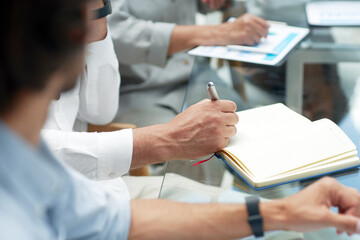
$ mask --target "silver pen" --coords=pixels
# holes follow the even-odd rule
[[[219,97],[216,90],[215,85],[213,82],[209,82],[207,85],[207,89],[211,100],[214,101],[219,100]]]

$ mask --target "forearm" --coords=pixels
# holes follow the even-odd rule
[[[176,26],[173,30],[170,41],[170,44],[168,50],[168,56],[178,52],[193,48],[200,45],[204,46],[213,45],[221,45],[223,36],[223,30],[218,26],[200,26],[193,25],[189,26]]]
[[[171,153],[175,147],[175,143],[169,138],[170,129],[168,129],[166,124],[162,124],[160,125],[152,125],[152,126],[135,129],[133,129],[133,154],[132,158],[131,169],[134,169],[151,164],[157,163],[161,163],[167,161],[172,160]]]
[[[228,22],[213,26],[208,25],[206,26],[177,26],[173,29],[168,50],[168,55],[201,45],[205,46],[214,45],[221,45],[238,44],[253,45],[259,42],[262,37],[267,37],[269,25],[265,20],[255,16],[246,14],[232,22]]]
[[[247,221],[248,216],[245,204],[190,204],[175,202],[164,200],[134,200],[132,203],[132,219],[129,239],[225,239],[235,239],[252,235],[252,231]],[[276,230],[284,227],[284,220],[280,201],[267,202],[260,203],[260,210],[264,221],[263,225],[265,231]]]

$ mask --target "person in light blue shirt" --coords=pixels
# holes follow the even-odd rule
[[[103,187],[66,167],[52,156],[40,138],[40,132],[45,121],[48,107],[52,99],[58,97],[60,92],[72,88],[83,65],[84,44],[87,36],[86,6],[84,0],[13,0],[4,2],[0,12],[0,25],[2,30],[7,33],[0,38],[0,193],[0,239],[137,239],[235,239],[252,235],[253,231],[248,222],[248,210],[246,204],[192,204],[156,199],[130,200],[126,187],[117,193],[107,190]],[[327,227],[336,227],[339,232],[360,233],[360,194],[355,190],[341,185],[333,179],[325,178],[289,198],[257,203],[259,212],[255,219],[262,219],[262,231],[280,230],[309,231]],[[330,206],[337,206],[340,210],[339,214],[331,213]]]
[[[82,65],[84,42],[86,34],[86,26],[81,13],[86,6],[84,0],[56,0],[52,1],[40,0],[33,1],[23,0],[7,1],[3,4],[1,26],[8,34],[1,36],[0,100],[0,239],[127,239],[130,227],[130,199],[128,194],[114,195],[104,188],[99,187],[97,182],[91,181],[56,160],[39,138],[39,132],[45,120],[48,106],[52,97],[58,95],[59,91],[43,91],[50,84],[52,89],[63,85],[62,90],[72,87]],[[43,104],[33,104],[43,97]],[[46,81],[50,77],[57,80]]]
[[[99,187],[97,182],[92,182],[73,170],[64,166],[55,159],[42,143],[38,149],[32,147],[8,128],[1,121],[0,126],[0,162],[0,239],[77,239],[85,237],[99,239],[127,239],[130,225],[130,207],[129,196],[111,194],[103,188]]]

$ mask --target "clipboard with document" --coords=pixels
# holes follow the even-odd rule
[[[188,54],[196,56],[201,56],[238,61],[271,66],[276,66],[281,64],[289,53],[309,34],[309,29],[305,28],[295,27],[277,24],[270,24],[269,33],[268,37],[261,40],[259,44],[252,46],[235,45],[223,46],[200,46],[189,51]]]

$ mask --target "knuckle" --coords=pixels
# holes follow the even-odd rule
[[[211,122],[217,124],[221,123],[222,120],[220,116],[218,115],[214,115],[210,117]]]
[[[198,104],[204,106],[202,105],[206,106],[209,106],[210,108],[211,100],[209,99],[205,99],[201,100]]]
[[[215,127],[213,131],[215,136],[219,136],[218,137],[222,135],[222,132],[219,127]]]
[[[330,187],[337,183],[336,180],[330,177],[326,176],[327,177],[323,177],[320,181],[320,184],[324,187]]]

